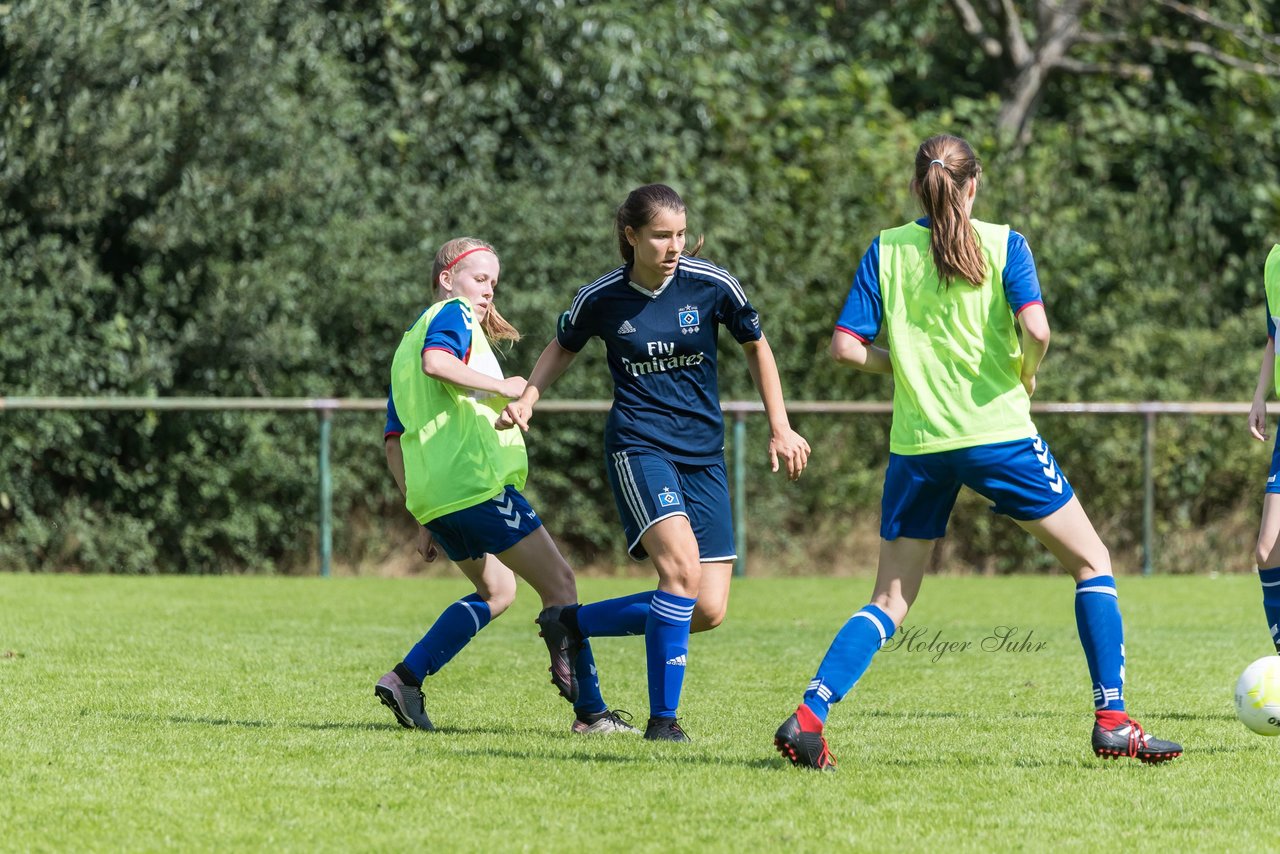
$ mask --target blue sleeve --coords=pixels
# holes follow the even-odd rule
[[[850,334],[866,343],[873,341],[879,333],[883,318],[883,306],[879,282],[879,237],[872,242],[860,261],[843,308],[836,323],[836,328]]]
[[[1264,296],[1264,304],[1267,315],[1267,329],[1268,337],[1274,341],[1276,336],[1276,329],[1275,318],[1269,304],[1269,300]]]
[[[386,425],[384,431],[384,438],[390,436],[398,436],[404,434],[404,427],[398,417],[394,403],[390,387],[388,389],[387,410]]]
[[[1015,316],[1028,306],[1035,304],[1043,305],[1041,290],[1033,258],[1025,237],[1016,231],[1010,230],[1008,239],[1006,264],[1003,273],[1003,284],[1007,300]]]
[[[471,349],[473,318],[470,308],[460,301],[451,301],[430,321],[424,341],[423,350],[442,350],[450,353],[462,361],[467,361]]]
[[[568,310],[562,313],[558,321],[556,337],[557,342],[565,349],[576,354],[581,350],[595,333],[590,327],[588,319],[591,315],[590,311],[585,305],[577,312],[577,322],[571,322],[572,310]]]

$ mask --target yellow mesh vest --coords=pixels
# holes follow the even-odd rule
[[[1273,247],[1266,260],[1264,271],[1264,283],[1267,302],[1269,310],[1273,312],[1280,311],[1280,243]],[[1274,372],[1274,383],[1277,393],[1280,394],[1280,347],[1278,349]],[[1273,322],[1279,319],[1273,314]]]
[[[404,460],[407,508],[420,523],[484,502],[502,493],[507,484],[523,489],[527,475],[527,456],[521,430],[496,431],[493,425],[508,399],[463,388],[427,377],[421,369],[422,349],[428,327],[440,310],[451,302],[460,303],[471,327],[473,309],[465,297],[433,304],[404,335],[394,357],[391,374],[392,394],[398,416],[405,429],[400,439]],[[473,328],[470,363],[473,368],[488,365],[501,376],[485,334]]]
[[[1032,437],[1036,432],[1030,417],[1030,400],[1019,380],[1022,356],[1015,320],[1002,287],[1009,227],[972,220],[987,267],[987,280],[978,288],[960,279],[944,286],[929,252],[930,230],[914,222],[880,233],[880,283],[884,312],[882,332],[887,333],[893,368],[894,390],[890,448],[893,453],[911,455],[938,452]]]

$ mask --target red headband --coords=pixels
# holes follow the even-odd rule
[[[441,273],[448,271],[460,261],[469,255],[477,252],[484,251],[493,252],[493,250],[485,246],[479,246],[463,252],[457,256],[442,269]]]

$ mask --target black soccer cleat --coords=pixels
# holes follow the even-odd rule
[[[806,706],[802,705],[778,729],[775,734],[774,743],[777,750],[794,765],[817,770],[834,770],[837,764],[836,759],[831,753],[822,732],[822,724]]]
[[[394,670],[380,678],[375,687],[375,696],[392,711],[399,723],[405,728],[432,731],[434,728],[425,710],[423,694],[420,686],[412,686],[405,683]]]
[[[1106,729],[1099,723],[1095,724],[1092,735],[1092,745],[1095,755],[1106,758],[1128,757],[1136,758],[1145,763],[1159,763],[1171,760],[1180,756],[1184,750],[1180,744],[1156,738],[1146,733],[1138,722],[1128,719],[1112,729]]]
[[[650,717],[644,735],[645,740],[655,741],[690,742],[690,738],[679,725],[676,718],[654,718]]]
[[[561,615],[565,608],[574,606],[552,606],[543,610],[537,617],[536,621],[540,628],[539,635],[544,639],[552,662],[549,668],[552,683],[566,700],[572,703],[577,702],[579,691],[576,670],[576,660],[582,647],[582,638],[561,620]]]

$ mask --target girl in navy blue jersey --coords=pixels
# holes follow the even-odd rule
[[[632,191],[617,212],[616,232],[624,264],[580,289],[534,369],[523,396],[509,404],[497,425],[527,429],[534,405],[592,336],[604,340],[615,395],[605,430],[605,465],[631,553],[635,559],[651,558],[659,576],[658,590],[582,606],[548,610],[540,620],[544,637],[579,643],[586,637],[645,633],[649,679],[650,717],[644,736],[651,740],[688,741],[675,719],[687,660],[689,632],[715,628],[724,618],[735,551],[726,470],[716,361],[718,329],[723,326],[742,345],[771,427],[769,455],[773,471],[785,465],[789,478],[798,479],[807,462],[810,446],[789,425],[776,363],[755,311],[738,281],[725,270],[696,257],[701,241],[686,255],[686,208],[680,196],[668,186],[653,183]]]

